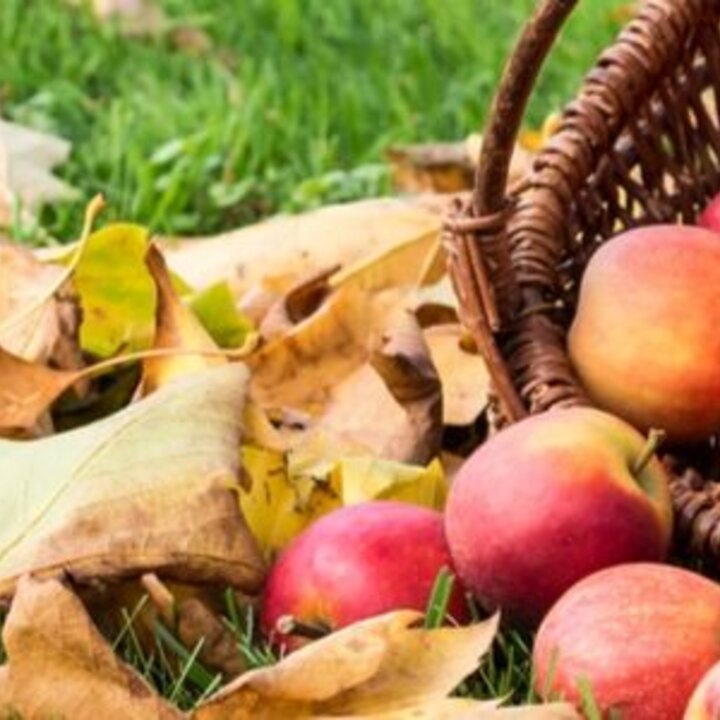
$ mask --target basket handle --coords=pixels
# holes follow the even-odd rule
[[[445,220],[448,266],[461,307],[463,323],[471,333],[486,361],[503,414],[510,422],[522,418],[526,411],[496,340],[496,334],[514,319],[521,308],[522,300],[515,270],[512,264],[507,231],[508,212],[507,183],[510,162],[529,97],[541,67],[565,21],[579,0],[542,0],[521,36],[506,67],[490,113],[475,177],[474,191],[468,207],[458,204]]]
[[[480,217],[489,216],[502,211],[504,207],[509,167],[520,127],[529,98],[543,63],[563,25],[577,4],[579,0],[542,0],[521,36],[505,69],[491,109],[476,173],[473,200],[475,214]],[[506,245],[503,249],[509,263],[509,251]]]

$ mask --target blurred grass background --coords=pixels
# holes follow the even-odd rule
[[[64,0],[0,0],[0,113],[12,120],[65,137],[74,143],[72,158],[58,173],[83,191],[85,199],[100,190],[110,199],[110,216],[136,220],[161,233],[199,234],[217,232],[273,213],[389,191],[383,152],[394,143],[459,139],[480,128],[506,55],[535,0],[180,0],[161,2],[171,26],[157,38],[127,39],[112,26],[98,24],[87,9],[69,8]],[[545,115],[568,101],[597,54],[619,30],[626,0],[582,0],[539,84],[528,118],[529,125],[538,125]],[[71,239],[80,227],[82,202],[47,208],[40,219],[44,230],[61,240]]]

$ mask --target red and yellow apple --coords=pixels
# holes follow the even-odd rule
[[[597,405],[625,419],[643,431],[653,428],[664,429],[670,438],[679,441],[701,440],[720,429],[720,336],[717,325],[720,314],[720,239],[717,234],[701,228],[675,225],[657,225],[630,230],[607,242],[592,256],[582,279],[577,310],[569,335],[569,354],[574,368],[587,393]]]
[[[584,694],[589,690],[603,717],[618,717],[624,720],[681,720],[694,688],[710,667],[720,659],[720,585],[689,571],[661,564],[638,563],[613,567],[592,575],[571,588],[550,611],[542,623],[535,641],[533,660],[537,691],[544,697],[562,697],[580,706]]]
[[[433,510],[399,502],[375,501],[338,509],[317,521],[296,538],[280,556],[269,573],[264,594],[261,623],[266,634],[289,647],[299,645],[297,638],[283,636],[277,627],[279,618],[291,616],[305,625],[337,629],[362,619],[397,609],[425,610],[435,579],[442,568],[452,569],[452,563],[444,534],[442,514]],[[449,607],[450,614],[459,621],[467,618],[467,607],[462,589],[456,584]]]
[[[446,509],[446,533],[455,567],[466,588],[489,610],[500,608],[510,621],[533,626],[570,586],[585,576],[611,565],[642,560],[657,561],[664,559],[671,537],[672,511],[666,473],[657,459],[646,452],[646,440],[628,424],[603,412],[585,407],[553,411],[523,420],[489,440],[465,462],[452,484]]]
[[[683,720],[718,720],[720,717],[720,662],[718,662],[708,671],[694,691],[684,714]]]

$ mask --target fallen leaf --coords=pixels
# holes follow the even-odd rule
[[[174,289],[162,255],[155,245],[151,245],[144,260],[155,283],[157,292],[156,325],[153,349],[178,349],[202,351],[215,351],[218,347],[195,315],[182,302]],[[146,395],[157,390],[161,386],[185,376],[200,372],[210,367],[226,364],[228,359],[219,356],[215,357],[197,354],[184,354],[164,357],[149,357],[143,361],[142,393]]]
[[[428,143],[396,147],[388,151],[392,172],[392,182],[395,190],[401,192],[427,192],[446,193],[457,192],[472,188],[474,165],[463,141],[444,143]]]
[[[402,501],[441,510],[444,506],[448,485],[440,463],[436,459],[426,467],[381,460],[368,456],[345,457],[335,461],[329,460],[337,450],[334,446],[325,455],[323,446],[311,454],[306,448],[303,453],[284,453],[247,445],[242,450],[243,467],[248,481],[248,488],[239,494],[243,514],[253,535],[267,556],[272,557],[315,520],[340,506],[380,499]]]
[[[440,231],[441,215],[440,210],[429,210],[419,202],[395,199],[372,199],[332,206],[299,215],[275,218],[257,225],[210,238],[166,243],[166,256],[170,267],[195,287],[204,287],[226,279],[235,297],[241,299],[250,291],[257,293],[270,287],[279,294],[283,294],[303,277],[326,268],[348,265],[383,249],[387,250],[408,239]]]
[[[212,338],[221,348],[236,348],[242,346],[247,340],[250,333],[254,330],[253,323],[238,308],[226,281],[221,281],[210,286],[203,290],[192,295],[188,300],[188,305]]]
[[[151,345],[155,327],[155,285],[145,264],[149,241],[148,231],[141,226],[129,224],[111,224],[91,235],[83,252],[73,278],[74,286],[79,296],[83,314],[80,339],[82,348],[90,354],[101,358],[113,356],[120,350],[131,352],[146,349]]]
[[[340,460],[334,467],[331,474],[331,483],[338,488],[344,506],[372,500],[399,500],[440,510],[444,507],[447,491],[447,484],[441,463],[435,459],[426,467],[379,460],[373,457],[356,457]]]
[[[0,226],[11,225],[14,205],[18,203],[22,211],[27,214],[35,214],[43,204],[58,201],[66,201],[76,199],[78,192],[51,174],[52,169],[66,160],[69,155],[71,147],[70,143],[55,136],[39,132],[14,123],[0,120]]]
[[[21,717],[27,720],[64,717],[76,720],[95,720],[99,717],[122,717],[128,720],[181,720],[185,716],[156,694],[143,678],[116,656],[92,622],[79,599],[70,591],[55,580],[41,582],[25,577],[18,583],[18,590],[2,632],[3,644],[9,658],[0,670],[0,710],[4,717]]]
[[[443,424],[448,425],[471,425],[487,407],[490,389],[490,377],[485,362],[480,354],[468,351],[463,345],[464,331],[459,324],[433,326],[424,330],[423,335],[428,346],[431,358],[441,380],[443,396]]]
[[[255,592],[263,578],[262,560],[240,512],[237,501],[242,410],[248,373],[243,366],[235,364],[207,370],[163,387],[153,395],[104,420],[57,436],[28,442],[0,441],[0,598],[12,595],[19,575],[29,572],[44,577],[68,574],[80,582],[101,579],[111,580],[156,571],[169,579],[190,582],[218,582]]]
[[[467,627],[429,630],[414,627],[422,618],[421,614],[411,611],[398,611],[357,623],[292,653],[277,665],[246,673],[199,706],[194,716],[195,720],[214,720],[222,718],[269,720],[292,717],[373,717],[394,712],[390,717],[410,717],[409,710],[415,711],[425,705],[441,709],[441,702],[477,665],[492,643],[497,627],[497,618]],[[450,706],[457,706],[457,701],[450,699]]]
[[[18,246],[0,243],[0,346],[9,352],[30,361],[48,362],[62,338],[58,301],[55,296],[65,279],[64,268],[46,265],[36,260],[30,252]]]
[[[13,355],[0,348],[0,436],[15,436],[28,434],[56,399],[82,377],[81,371],[57,370],[38,363],[33,363]]]

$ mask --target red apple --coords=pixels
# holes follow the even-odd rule
[[[708,671],[696,688],[686,709],[683,720],[718,720],[720,717],[720,662],[718,662]]]
[[[533,654],[537,690],[545,697],[561,696],[580,705],[582,683],[589,687],[603,717],[613,709],[622,720],[681,720],[692,691],[706,671],[720,659],[720,586],[690,571],[664,565],[639,563],[614,567],[592,575],[571,588],[550,611],[539,629]]]
[[[261,622],[265,631],[291,647],[297,644],[276,631],[277,620],[289,615],[306,624],[336,629],[365,618],[396,609],[425,609],[438,573],[444,567],[451,569],[452,563],[444,535],[442,514],[425,508],[398,502],[380,501],[364,503],[339,509],[318,520],[294,540],[281,555],[270,571],[265,590]],[[462,590],[456,586],[449,608],[451,615],[459,620],[465,619],[467,610]]]
[[[553,411],[521,421],[488,441],[467,460],[453,482],[446,510],[446,532],[455,567],[464,584],[488,610],[500,607],[507,619],[525,625],[535,625],[555,601],[575,582],[600,569],[619,563],[664,559],[671,536],[672,512],[666,473],[657,458],[645,452],[646,440],[628,424],[608,414],[587,407]]]
[[[697,220],[697,225],[704,228],[717,232],[720,232],[720,193],[713,198]]]
[[[586,391],[598,406],[616,414],[643,430],[657,428],[665,430],[672,440],[697,442],[720,430],[720,336],[717,325],[720,308],[720,236],[702,228],[673,225],[660,225],[640,228],[623,233],[605,244],[592,256],[582,279],[577,311],[569,333],[569,353],[574,368]]]

